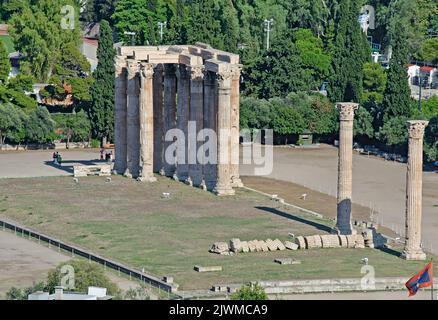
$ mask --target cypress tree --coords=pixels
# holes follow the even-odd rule
[[[91,88],[91,93],[92,101],[89,113],[92,124],[93,132],[95,136],[102,139],[103,144],[107,138],[111,138],[113,133],[113,118],[114,94],[114,78],[115,70],[114,63],[115,51],[113,48],[113,44],[112,31],[107,21],[102,20],[100,24],[100,29],[99,44],[97,52],[98,64],[96,69],[93,74],[94,82]]]
[[[408,63],[409,49],[407,34],[406,29],[408,23],[399,17],[399,13],[392,16],[390,35],[391,36],[390,43],[392,47],[392,55],[388,71],[387,84],[384,94],[383,104],[384,116],[384,122],[386,122],[393,117],[400,116],[409,117],[411,114],[410,106],[411,102],[410,91],[407,71],[404,65]]]
[[[329,89],[329,96],[332,101],[346,101],[359,102],[362,93],[363,71],[363,66],[366,61],[370,60],[370,49],[365,35],[362,31],[358,20],[360,9],[360,0],[340,0],[340,6],[339,15],[336,21],[336,34],[333,53],[332,72]]]
[[[0,84],[5,82],[7,81],[11,66],[8,54],[6,49],[2,41],[0,39]]]

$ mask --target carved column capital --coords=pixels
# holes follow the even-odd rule
[[[116,56],[115,61],[115,72],[116,76],[120,75],[124,70],[126,67],[127,66],[126,61],[123,57],[119,56]]]
[[[153,78],[154,70],[154,65],[150,63],[142,63],[141,66],[141,73],[142,77],[146,78],[147,79],[151,79]]]
[[[204,69],[205,67],[201,65],[197,66],[192,66],[188,68],[190,72],[190,79],[193,80],[198,81],[202,81],[204,78]]]
[[[133,78],[139,72],[140,68],[140,67],[137,61],[133,60],[125,60],[127,61],[127,65],[128,77]]]
[[[243,67],[241,64],[234,64],[236,65],[232,65],[231,70],[231,75],[233,80],[237,80],[240,79],[241,72]]]
[[[219,84],[219,88],[220,87],[224,86],[227,81],[228,81],[232,78],[232,74],[231,70],[225,70],[218,73],[217,74],[217,80]]]
[[[425,129],[429,122],[424,120],[409,120],[411,121],[407,121],[408,132],[409,138],[416,139],[422,139],[424,135]]]
[[[336,104],[336,108],[339,110],[340,118],[341,121],[353,121],[354,119],[354,111],[358,109],[359,105],[360,104],[355,103],[341,102]]]

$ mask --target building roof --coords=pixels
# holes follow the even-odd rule
[[[430,72],[434,70],[436,68],[428,66],[422,66],[424,67],[420,67],[420,69],[421,71]]]

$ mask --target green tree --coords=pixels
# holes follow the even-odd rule
[[[24,289],[13,287],[6,293],[6,299],[9,300],[28,300],[28,295],[38,291],[43,291],[45,288],[45,283],[43,282],[38,282],[32,286]]]
[[[23,120],[24,116],[20,109],[10,104],[6,104],[0,103],[0,149],[2,149],[6,139],[9,139],[15,141],[22,131],[23,129]]]
[[[371,62],[364,63],[363,71],[364,75],[363,84],[364,89],[363,91],[362,100],[364,103],[369,102],[376,102],[381,103],[383,99],[383,93],[385,89],[387,79],[386,74],[384,68],[380,64]]]
[[[360,102],[362,94],[363,80],[363,67],[364,63],[370,60],[370,49],[365,35],[362,31],[358,22],[361,0],[339,0],[340,5],[339,14],[336,21],[332,68],[332,75],[328,91],[331,101],[347,101]]]
[[[264,290],[260,285],[256,283],[257,284],[251,284],[245,285],[243,286],[234,293],[231,295],[230,299],[233,300],[268,300],[268,298]]]
[[[374,136],[373,118],[369,111],[366,109],[362,107],[360,107],[356,112],[354,124],[354,129],[353,127],[355,137],[361,139],[365,138],[368,139],[372,139]]]
[[[295,109],[285,103],[284,99],[278,98],[272,98],[270,100],[272,116],[272,128],[275,134],[279,135],[281,137],[285,137],[285,142],[287,145],[287,136],[294,134],[298,134],[303,133],[306,129],[306,125],[304,120],[300,113]]]
[[[72,141],[84,141],[89,138],[91,129],[91,125],[87,115],[82,109],[80,112],[72,114],[57,114],[52,117],[56,123],[56,127],[62,130],[66,138],[66,147],[69,148],[69,143]]]
[[[0,41],[0,84],[4,84],[7,80],[10,72],[11,66],[8,54],[6,48],[1,40]]]
[[[49,142],[53,139],[54,135],[55,124],[46,108],[41,106],[40,106],[30,113],[25,125],[26,129],[26,140],[30,142],[43,143]]]
[[[258,99],[254,97],[242,97],[240,107],[240,127],[247,129],[270,129],[272,120],[271,117],[272,116],[270,103],[266,100],[262,99]]]
[[[401,150],[406,149],[406,145],[408,137],[408,135],[406,127],[406,123],[408,119],[407,117],[399,116],[390,119],[384,123],[383,127],[379,130],[378,135],[379,140],[380,140],[388,145],[392,146]]]
[[[103,268],[95,263],[91,263],[87,261],[77,260],[70,260],[70,261],[62,263],[54,270],[53,270],[48,273],[46,290],[53,294],[56,286],[60,286],[63,275],[61,271],[62,266],[69,265],[73,267],[74,273],[75,286],[74,291],[79,292],[87,292],[89,286],[94,286],[106,288],[108,295],[117,296],[120,294],[120,290],[105,274]]]
[[[426,156],[426,160],[430,162],[437,161],[438,161],[438,113],[437,115],[430,119],[428,126],[426,127],[425,134],[425,142],[424,151]]]
[[[97,67],[93,74],[94,82],[91,88],[91,94],[92,102],[89,112],[92,125],[95,136],[101,139],[104,144],[108,138],[111,139],[113,132],[113,117],[114,95],[114,78],[115,70],[114,63],[115,51],[113,48],[112,32],[108,22],[102,20],[100,24],[100,33],[98,51],[97,50],[98,63]]]
[[[426,40],[425,40],[422,45],[421,50],[419,54],[420,59],[428,62],[433,64],[437,64],[438,62],[438,38],[431,38]]]

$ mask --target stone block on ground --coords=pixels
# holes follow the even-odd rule
[[[242,251],[242,247],[240,239],[236,238],[230,240],[230,246],[229,244],[230,250],[231,251],[237,253]]]
[[[294,258],[278,258],[273,261],[275,262],[282,265],[286,265],[301,264],[301,261],[293,259]]]
[[[282,242],[278,239],[276,239],[274,240],[277,246],[277,249],[281,251],[286,250],[286,248]]]
[[[351,235],[347,235],[348,248],[364,248],[365,246],[365,244],[363,236],[360,234],[355,234]]]
[[[348,243],[347,238],[345,235],[338,235],[339,239],[340,246],[343,248],[347,248],[348,247]]]
[[[284,244],[287,249],[292,250],[297,250],[299,247],[300,246],[290,241],[285,241]]]
[[[340,247],[340,240],[338,235],[321,235],[322,245],[323,248],[335,248]]]
[[[320,248],[322,247],[322,243],[321,239],[319,235],[314,235],[312,236],[307,236],[305,237],[306,245],[308,249],[313,249]]]
[[[305,238],[302,236],[297,236],[295,239],[295,243],[298,245],[299,249],[307,249],[306,242],[305,243]]]
[[[220,266],[209,266],[205,267],[197,265],[195,265],[194,268],[195,271],[200,272],[211,272],[222,271],[222,267]]]
[[[227,243],[223,242],[214,242],[209,251],[213,253],[222,254],[224,255],[229,254],[229,247]]]
[[[241,241],[242,250],[241,252],[245,253],[249,252],[248,242],[246,241]]]
[[[255,252],[256,250],[256,246],[254,242],[255,241],[248,241],[249,252]]]
[[[265,252],[269,251],[268,245],[267,245],[265,241],[260,241],[261,247],[263,252]]]
[[[269,251],[276,251],[277,249],[277,245],[273,240],[269,239],[268,240],[267,238],[266,243],[268,247]]]

